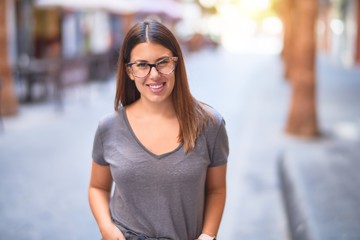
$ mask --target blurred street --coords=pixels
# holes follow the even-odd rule
[[[112,111],[115,91],[115,82],[113,77],[110,81],[92,83],[68,90],[65,94],[63,111],[57,111],[55,104],[51,102],[31,105],[21,105],[20,112],[16,117],[3,117],[0,136],[0,239],[32,240],[53,239],[51,240],[100,239],[100,235],[89,208],[87,198],[87,190],[90,173],[92,142],[98,120],[105,114]],[[285,135],[283,130],[286,122],[291,93],[290,83],[283,79],[281,59],[278,55],[234,55],[220,49],[203,51],[186,55],[185,60],[192,92],[195,97],[211,105],[223,115],[226,121],[230,144],[230,154],[228,168],[228,190],[227,203],[218,239],[223,240],[287,240],[287,228],[277,171],[277,162],[281,153],[290,142],[303,141]],[[358,144],[360,140],[360,68],[345,69],[333,63],[327,56],[318,56],[317,87],[318,118],[321,131],[325,133],[321,141],[332,142],[327,137],[348,144]]]

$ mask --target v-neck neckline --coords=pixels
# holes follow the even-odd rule
[[[176,152],[183,147],[183,143],[181,143],[174,149],[168,152],[167,152],[160,154],[156,154],[149,150],[139,139],[136,135],[132,128],[126,112],[126,107],[122,107],[123,117],[128,129],[135,140],[142,149],[149,154],[155,158],[160,159],[164,158]]]

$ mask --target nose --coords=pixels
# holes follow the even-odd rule
[[[152,79],[156,79],[158,77],[159,73],[157,69],[156,70],[156,65],[154,64],[149,64],[150,68],[150,70],[149,74]]]

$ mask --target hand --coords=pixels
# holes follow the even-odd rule
[[[194,240],[216,240],[216,237],[215,236],[211,236],[207,234],[203,233],[196,239]]]
[[[126,239],[123,234],[118,227],[117,227],[113,224],[112,224],[107,227],[101,230],[101,232],[103,240],[126,240]]]

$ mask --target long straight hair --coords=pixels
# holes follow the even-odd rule
[[[178,141],[184,144],[184,149],[186,153],[194,149],[196,140],[202,132],[209,120],[214,121],[213,116],[203,108],[203,104],[196,100],[191,94],[189,86],[184,61],[181,49],[175,37],[169,29],[162,24],[154,20],[148,20],[138,23],[131,28],[125,37],[119,58],[117,70],[117,81],[115,101],[115,110],[118,110],[120,105],[126,106],[131,104],[140,98],[140,93],[137,89],[134,82],[130,78],[127,72],[126,65],[130,60],[132,48],[141,43],[148,42],[159,44],[170,50],[174,56],[178,57],[177,65],[175,71],[175,85],[171,96],[179,124],[180,129],[178,136]]]

